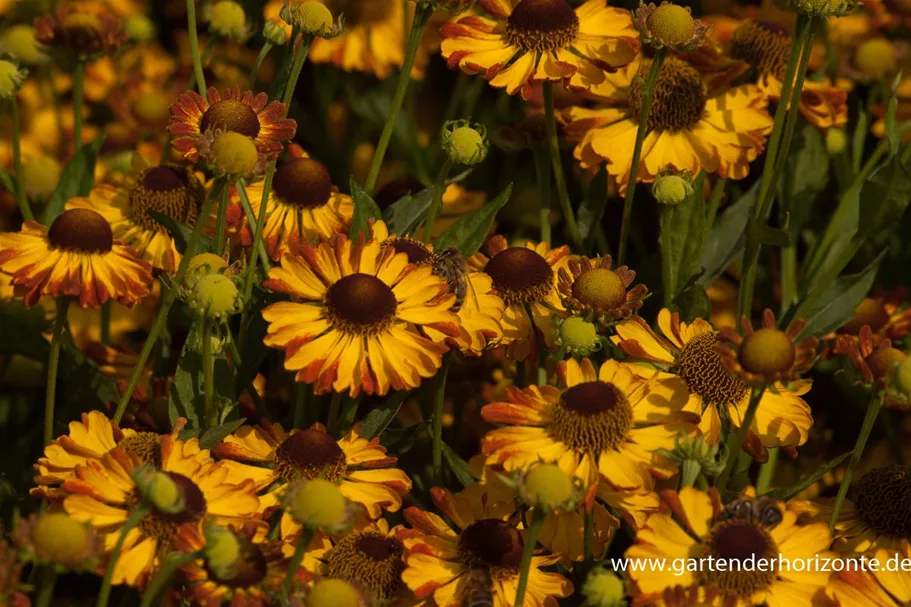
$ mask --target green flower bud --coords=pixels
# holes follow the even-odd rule
[[[486,129],[483,125],[476,124],[472,125],[464,120],[447,122],[442,129],[442,146],[454,164],[470,166],[478,164],[486,158],[489,147]]]

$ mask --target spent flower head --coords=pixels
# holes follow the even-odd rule
[[[481,163],[486,158],[489,148],[486,126],[478,124],[472,124],[466,120],[456,120],[445,123],[441,131],[441,145],[453,163],[461,165],[471,166]]]
[[[83,59],[112,54],[127,41],[127,35],[123,28],[122,20],[107,4],[78,1],[61,3],[53,14],[48,14],[35,19],[34,25],[38,42],[59,51],[61,58],[72,59],[73,55]]]
[[[664,205],[676,205],[681,203],[688,199],[694,192],[693,182],[688,172],[676,173],[666,172],[658,175],[652,186],[652,195],[658,202]]]
[[[296,522],[306,527],[328,533],[343,533],[350,529],[354,523],[358,508],[344,497],[336,484],[324,479],[303,480],[288,488],[285,499],[285,508]]]
[[[184,494],[181,488],[171,475],[156,469],[150,465],[145,465],[134,470],[132,477],[141,495],[146,502],[161,512],[172,515],[178,514],[184,511],[186,504]]]
[[[236,42],[244,42],[251,36],[252,32],[248,25],[246,14],[242,5],[232,0],[218,0],[208,9],[208,19],[209,29],[219,37]]]
[[[643,42],[655,49],[666,49],[676,52],[691,51],[703,45],[707,39],[708,27],[699,20],[692,17],[691,9],[665,1],[659,7],[652,3],[640,3],[639,7],[633,13],[633,23],[639,31]]]
[[[509,477],[500,475],[501,479],[506,486],[514,488],[524,503],[544,513],[557,512],[567,513],[575,510],[583,501],[585,490],[580,479],[574,476],[570,476],[556,464],[540,461],[530,465],[524,470],[515,471]]]
[[[553,320],[554,327],[553,332],[554,344],[558,347],[557,358],[564,359],[569,357],[576,358],[586,358],[606,347],[607,340],[604,336],[599,334],[597,324],[580,316],[572,315],[565,317],[554,315]]]
[[[237,132],[220,128],[209,128],[203,135],[199,142],[199,155],[212,169],[217,176],[227,178],[232,181],[236,179],[250,179],[263,174],[267,161],[266,157],[251,137]]]
[[[340,16],[335,22],[332,13],[322,2],[293,0],[281,8],[280,16],[287,24],[299,29],[302,33],[327,39],[337,37],[344,33],[344,15]]]
[[[47,512],[18,520],[12,538],[26,560],[39,565],[50,565],[59,570],[84,571],[92,570],[97,564],[104,548],[102,539],[95,533],[89,524],[75,520],[64,512]]]

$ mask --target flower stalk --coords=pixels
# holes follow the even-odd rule
[[[434,184],[433,198],[425,225],[424,236],[424,241],[430,243],[435,222],[442,207],[442,202],[443,194],[446,188],[446,181],[453,165],[451,160],[447,158]]]
[[[451,356],[447,355],[444,359],[436,378],[436,385],[433,416],[432,419],[432,459],[433,481],[436,486],[443,486],[442,463],[442,446],[443,412],[445,392],[448,373],[451,362]]]
[[[724,468],[716,481],[716,489],[722,494],[732,474],[748,432],[754,418],[766,386],[762,385],[753,388],[748,406],[738,430],[734,432],[732,427],[728,437],[726,447],[727,457]]]
[[[545,111],[545,121],[547,140],[558,197],[570,237],[571,241],[577,249],[581,249],[582,244],[578,226],[568,193],[565,176],[560,155],[559,142],[557,134],[553,82],[548,80],[543,83],[543,88]]]
[[[56,315],[50,348],[48,364],[45,406],[44,445],[49,445],[53,438],[56,387],[63,333],[67,318],[67,311],[69,304],[69,299],[65,296],[59,296],[56,302]]]
[[[96,602],[96,607],[107,607],[109,600],[112,585],[113,573],[120,556],[125,540],[130,531],[139,524],[143,517],[148,513],[149,507],[146,505],[140,505],[130,516],[124,524],[120,531],[118,538],[110,554],[100,590]]]
[[[189,35],[190,50],[193,61],[196,84],[200,95],[205,97],[207,88],[203,68],[203,63],[200,54],[196,18],[196,4],[195,0],[187,0],[188,31]]]
[[[15,97],[10,100],[12,126],[13,130],[12,137],[12,147],[15,175],[15,196],[21,213],[23,218],[28,221],[35,221],[35,218],[24,190],[22,161],[21,150],[21,128],[18,101]]]
[[[151,581],[142,596],[140,607],[151,607],[164,591],[178,569],[183,566],[198,558],[202,555],[202,551],[198,551],[186,554],[180,554],[172,553],[159,568],[155,576]]]
[[[295,574],[301,566],[304,554],[309,543],[313,535],[313,530],[306,525],[301,528],[300,534],[295,545],[295,551],[290,561],[281,587],[280,596],[280,605],[288,605],[288,598],[292,587]]]
[[[528,582],[531,567],[531,563],[538,534],[545,518],[545,513],[539,508],[534,508],[532,516],[532,521],[525,536],[519,577],[514,604],[515,607],[522,607],[524,604],[524,598]]]

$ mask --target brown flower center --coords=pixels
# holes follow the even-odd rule
[[[356,273],[343,277],[328,288],[325,301],[328,315],[334,327],[343,332],[361,335],[374,335],[386,329],[394,320],[397,307],[397,300],[392,290],[385,282],[370,274]]]
[[[420,192],[427,187],[415,179],[405,178],[389,182],[376,192],[374,199],[377,205],[381,210],[385,210],[396,202],[405,197]]]
[[[153,537],[163,542],[168,542],[183,524],[200,522],[207,512],[207,506],[205,498],[199,487],[190,479],[180,474],[172,472],[165,472],[177,486],[181,492],[184,500],[184,509],[180,512],[173,514],[163,512],[153,507],[147,515],[141,519],[139,526],[145,536]],[[138,490],[134,499],[139,502]]]
[[[328,569],[327,574],[331,578],[354,579],[364,584],[378,602],[385,602],[395,600],[402,588],[401,573],[405,569],[403,545],[396,539],[371,530],[347,535],[336,544],[326,555],[325,560]]]
[[[113,236],[111,228],[106,219],[97,212],[87,209],[78,208],[65,211],[58,216],[51,225],[47,233],[47,239],[52,247],[72,252],[104,254],[111,251],[113,246]]]
[[[623,305],[626,300],[626,289],[620,277],[614,272],[606,268],[597,267],[586,271],[576,278],[572,287],[572,295],[584,305],[591,308],[597,313],[613,310]]]
[[[330,176],[326,167],[321,163],[308,158],[293,158],[283,163],[275,172],[273,183],[274,194],[285,203],[303,208],[312,208],[322,206],[328,202],[332,193],[332,185]]]
[[[656,82],[648,114],[647,125],[649,130],[675,132],[692,128],[702,117],[706,103],[705,83],[697,70],[683,61],[673,57],[667,57],[662,64]],[[628,104],[631,116],[638,122],[641,116],[644,79],[635,78],[629,88]],[[651,68],[651,63],[642,64],[643,75]]]
[[[718,337],[716,333],[710,332],[695,337],[688,342],[676,359],[677,373],[685,382],[690,392],[701,396],[707,403],[723,405],[739,402],[746,394],[748,390],[744,383],[736,376],[727,371],[716,348]]]
[[[216,581],[221,585],[234,589],[250,588],[257,585],[266,578],[268,571],[268,564],[265,556],[260,548],[249,539],[245,537],[237,536],[240,552],[240,557],[234,569],[234,576],[226,579],[206,564],[205,568],[210,578]]]
[[[731,519],[717,524],[712,528],[708,546],[708,554],[726,563],[725,568],[715,567],[700,573],[706,583],[713,584],[725,594],[733,594],[744,599],[768,588],[775,579],[776,574],[771,565],[772,561],[778,557],[778,548],[770,534],[763,528],[749,521],[741,519]],[[750,563],[754,560],[768,559],[766,566],[762,567]]]
[[[579,30],[579,19],[572,7],[564,0],[521,0],[508,17],[506,27],[506,38],[508,43],[521,49],[526,52],[549,52],[568,47],[575,40]]]
[[[166,231],[166,228],[147,212],[151,210],[191,227],[195,224],[205,198],[205,189],[200,180],[187,168],[168,165],[162,165],[146,169],[138,178],[136,184],[129,193],[131,221],[147,230]]]
[[[458,545],[459,556],[463,562],[470,566],[482,566],[490,568],[492,574],[495,578],[504,576],[511,572],[517,572],[520,565],[523,549],[523,543],[521,535],[518,530],[505,521],[497,519],[481,519],[471,524],[461,532]]]
[[[911,538],[911,477],[902,465],[893,465],[874,469],[863,476],[854,490],[854,501],[857,514],[864,524],[878,534],[889,536],[895,538]]]
[[[751,64],[756,70],[763,74],[769,74],[783,81],[785,74],[791,43],[791,36],[784,30],[775,24],[763,22],[746,21],[735,30],[731,37],[731,45],[730,52],[731,56]]]
[[[426,245],[420,241],[412,238],[402,237],[390,237],[383,242],[381,246],[385,248],[389,247],[393,248],[396,253],[405,253],[408,257],[409,263],[416,264],[431,264],[433,255]]]
[[[136,456],[144,464],[151,464],[157,467],[161,466],[160,439],[159,435],[151,432],[139,432],[122,440],[118,445],[128,453]]]
[[[793,365],[796,354],[796,349],[791,339],[786,333],[774,328],[763,327],[745,338],[740,348],[739,355],[739,361],[747,371],[759,374],[769,374],[786,371]]]
[[[850,334],[857,335],[863,326],[869,325],[873,333],[880,331],[890,320],[889,314],[881,300],[867,297],[863,299],[859,305],[855,308],[853,318],[841,328],[842,332]]]
[[[599,381],[576,384],[564,391],[559,402],[553,407],[553,417],[549,430],[552,437],[573,449],[597,454],[617,447],[626,437],[633,424],[633,412],[627,397],[615,384]]]
[[[306,429],[292,434],[280,444],[275,453],[275,470],[284,481],[291,482],[301,479],[311,480],[318,478],[333,482],[341,478],[347,468],[347,458],[333,437],[325,432],[313,429]]]
[[[487,263],[484,271],[491,277],[494,287],[507,306],[542,301],[550,292],[553,287],[553,270],[545,259],[535,251],[524,247],[512,247],[499,252]]]
[[[248,105],[240,101],[228,99],[217,102],[209,107],[205,112],[200,123],[200,132],[204,133],[208,130],[218,128],[242,134],[255,139],[259,135],[261,126],[257,113]]]

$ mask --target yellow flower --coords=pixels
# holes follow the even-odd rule
[[[877,551],[871,560],[877,563],[874,571],[872,562],[866,571],[847,570],[834,574],[826,590],[827,595],[837,602],[840,607],[900,607],[911,604],[911,573],[901,568],[901,561],[911,559],[911,548],[907,540],[903,540],[898,551],[883,549]],[[889,568],[895,568],[894,561],[899,558],[899,567],[894,570]]]
[[[507,402],[491,403],[482,408],[484,420],[506,426],[489,432],[482,441],[482,452],[488,456],[488,465],[501,465],[508,470],[520,470],[539,460],[558,463],[567,474],[578,477],[586,487],[596,485],[601,476],[613,487],[628,489],[651,489],[654,477],[668,479],[675,471],[673,463],[656,453],[657,449],[672,449],[677,432],[693,430],[686,422],[695,420],[681,411],[686,399],[683,387],[669,388],[666,384],[641,379],[632,366],[608,360],[597,371],[588,358],[576,363],[573,359],[559,363],[558,376],[567,389],[561,390],[553,386],[531,386],[525,390],[514,387],[507,390]]]
[[[305,244],[296,253],[283,255],[280,267],[273,267],[265,286],[271,290],[292,295],[297,301],[275,303],[263,310],[263,317],[269,323],[265,345],[286,350],[285,368],[296,372],[296,381],[312,383],[317,394],[332,390],[383,395],[390,391],[417,387],[423,378],[431,377],[441,365],[447,348],[423,336],[419,329],[431,328],[453,337],[459,334],[458,317],[450,311],[456,296],[447,293],[447,284],[428,267],[409,264],[407,256],[383,247],[377,239],[356,246],[342,233],[332,241],[316,246]]]
[[[127,536],[120,557],[114,566],[113,580],[115,584],[143,585],[156,566],[163,548],[179,535],[201,529],[205,522],[212,521],[225,525],[239,527],[257,517],[260,510],[259,500],[254,494],[253,481],[246,479],[237,484],[229,482],[226,466],[211,459],[207,451],[200,449],[197,439],[182,441],[172,436],[161,437],[157,454],[161,469],[182,490],[185,508],[179,514],[170,515],[153,508]],[[110,550],[119,537],[122,526],[140,503],[139,490],[132,478],[132,472],[144,464],[139,458],[118,445],[99,459],[75,466],[75,477],[63,482],[63,490],[68,494],[62,503],[66,512],[76,520],[89,522],[96,530],[105,532],[105,547]]]
[[[477,252],[469,261],[471,268],[484,272],[491,278],[494,293],[502,299],[506,307],[501,322],[503,333],[502,345],[507,345],[508,356],[515,360],[525,360],[533,352],[539,339],[537,331],[541,332],[548,347],[553,346],[552,321],[553,314],[564,310],[557,292],[557,273],[568,263],[570,250],[566,245],[552,250],[548,244],[527,242],[524,247],[519,246],[509,247],[505,238],[498,234],[489,240],[486,245],[487,255]]]
[[[152,278],[150,264],[135,257],[131,249],[115,240],[110,223],[101,215],[89,209],[70,209],[60,214],[48,228],[37,223],[26,221],[19,233],[0,233],[0,271],[10,275],[17,292],[23,294],[26,307],[34,305],[42,295],[57,297],[66,295],[77,298],[82,307],[98,308],[108,301],[117,301],[130,307],[149,294]]]
[[[454,495],[445,489],[433,488],[431,493],[435,506],[455,524],[456,531],[436,514],[411,507],[404,511],[405,520],[415,529],[401,530],[400,537],[405,547],[407,568],[402,572],[402,579],[419,600],[432,599],[437,607],[461,607],[467,591],[478,568],[488,571],[495,607],[505,607],[514,605],[523,546],[522,533],[484,505],[488,503],[483,494],[470,495],[463,493]],[[572,583],[560,574],[541,571],[559,560],[560,556],[533,556],[529,572],[524,607],[551,607],[556,599],[569,596],[573,590]]]
[[[574,91],[584,91],[604,81],[605,71],[621,67],[632,61],[638,49],[637,35],[629,13],[622,9],[609,6],[601,0],[590,0],[574,10],[566,0],[483,0],[479,3],[492,18],[470,15],[441,26],[443,56],[452,70],[458,68],[469,74],[482,74],[494,87],[503,88],[511,95],[520,91],[527,100],[534,82],[547,81],[560,82]]]
[[[571,258],[566,268],[561,268],[559,272],[559,291],[564,304],[569,311],[588,316],[606,323],[622,318],[627,318],[639,310],[648,294],[648,288],[643,284],[629,289],[637,274],[624,265],[612,270],[612,259],[609,254],[600,258],[590,259],[584,256]]]
[[[782,521],[771,528],[752,518],[730,518],[720,521],[721,506],[715,493],[708,494],[692,487],[685,487],[677,493],[667,491],[664,495],[669,510],[651,515],[643,528],[637,532],[635,543],[624,553],[627,559],[664,559],[668,563],[675,559],[713,558],[726,561],[727,567],[703,568],[702,572],[687,570],[678,575],[672,568],[630,568],[629,574],[644,602],[652,596],[658,601],[665,592],[702,586],[718,600],[708,604],[744,607],[761,604],[800,607],[811,604],[813,597],[822,591],[827,584],[829,573],[806,563],[817,557],[824,559],[836,556],[827,550],[832,539],[824,523],[803,524],[798,522],[798,514],[781,502],[775,504],[782,514]],[[746,566],[752,556],[758,562],[763,558],[776,561],[775,569]],[[777,567],[779,556],[793,565],[790,571]]]
[[[615,326],[617,335],[610,339],[633,359],[654,364],[671,372],[660,372],[661,383],[684,388],[690,394],[685,410],[701,415],[700,429],[711,443],[719,439],[721,420],[718,408],[725,407],[735,427],[741,422],[749,403],[750,391],[740,378],[728,372],[716,348],[720,336],[706,320],[698,319],[689,324],[680,321],[678,314],[662,308],[657,317],[662,336],[657,335],[639,316]],[[744,448],[761,458],[765,447],[795,447],[806,443],[813,421],[808,404],[800,397],[811,389],[811,380],[805,380],[786,386],[778,382],[763,393]],[[634,369],[644,376],[654,375],[655,368],[635,365]]]
[[[728,88],[709,87],[698,70],[681,59],[670,56],[661,65],[648,118],[648,133],[644,140],[641,162],[637,174],[637,181],[652,182],[667,169],[696,175],[703,170],[726,178],[741,179],[748,175],[750,163],[758,157],[774,123],[767,110],[767,97],[757,86],[745,85]],[[573,154],[586,169],[605,162],[609,174],[616,177],[621,194],[628,185],[632,154],[640,119],[643,79],[636,76],[647,74],[651,63],[638,60],[608,77],[604,83],[592,89],[591,94],[605,105],[599,108],[570,107],[565,111],[567,136],[578,143]]]
[[[320,477],[328,481],[340,483],[340,491],[345,498],[364,507],[371,518],[378,518],[383,510],[396,511],[400,509],[403,495],[411,490],[411,481],[404,472],[394,467],[397,458],[388,455],[377,439],[368,440],[359,436],[359,429],[356,425],[342,438],[337,441],[318,423],[308,429],[286,432],[280,424],[273,424],[263,419],[260,426],[243,426],[213,450],[217,456],[226,460],[224,464],[235,483],[248,478],[253,480],[257,490],[262,490],[277,482],[279,486],[262,498],[263,508],[276,507],[288,484],[301,479],[311,480]]]
[[[166,228],[147,212],[155,211],[193,228],[198,220],[206,194],[203,184],[193,171],[185,167],[170,165],[150,166],[140,154],[135,154],[132,161],[133,170],[120,187],[102,184],[93,188],[88,196],[69,199],[68,208],[92,210],[100,214],[110,223],[114,238],[128,245],[155,268],[172,274],[176,272],[181,259],[174,238]]]

